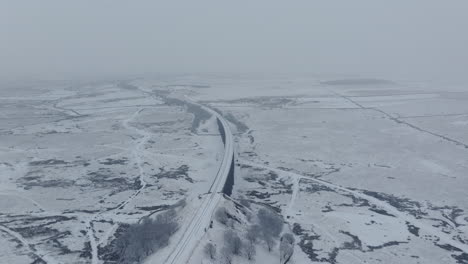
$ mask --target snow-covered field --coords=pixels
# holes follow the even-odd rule
[[[122,224],[133,223],[146,216],[178,204],[182,200],[193,201],[209,186],[217,171],[222,158],[223,148],[216,121],[212,116],[199,112],[192,113],[182,104],[168,104],[155,92],[148,93],[125,83],[110,83],[74,86],[64,83],[55,86],[23,87],[2,90],[1,102],[0,179],[0,207],[1,263],[30,263],[41,260],[50,263],[100,263],[110,258],[106,254],[106,247],[113,238],[116,230]],[[193,210],[195,203],[188,203],[183,209],[188,212],[179,214],[180,221]]]
[[[108,247],[118,235],[120,226],[137,222],[145,216],[158,214],[169,208],[176,208],[179,228],[167,245],[148,258],[145,263],[163,263],[185,238],[185,232],[201,206],[223,160],[224,147],[215,116],[189,101],[197,102],[216,110],[229,122],[235,138],[236,162],[233,193],[217,206],[225,209],[228,220],[213,219],[196,245],[191,246],[189,263],[280,263],[279,236],[270,250],[262,239],[248,245],[249,228],[259,221],[262,208],[276,213],[285,222],[281,232],[294,234],[294,253],[288,263],[468,263],[468,87],[379,80],[275,76],[181,75],[170,77],[81,84],[62,82],[41,83],[19,86],[3,86],[0,93],[0,213],[0,263],[114,263]],[[241,250],[227,259],[225,233],[231,229],[243,240]],[[206,254],[205,245],[211,242],[217,250],[212,258]],[[256,250],[250,261],[247,256],[253,246]]]
[[[230,117],[238,132],[239,161],[240,169],[236,175],[235,196],[278,208],[296,237],[297,245],[292,263],[468,263],[468,127],[468,88],[444,86],[436,87],[423,84],[386,82],[375,80],[329,82],[320,79],[260,78],[239,81],[225,78],[213,80],[212,89],[204,89],[197,98],[221,110],[226,117]]]

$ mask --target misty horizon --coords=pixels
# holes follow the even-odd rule
[[[48,1],[34,2],[0,1],[0,34],[3,40],[0,44],[0,79],[8,80],[42,78],[64,78],[141,75],[147,73],[207,73],[211,72],[246,73],[336,74],[372,78],[447,81],[468,81],[466,70],[468,66],[468,35],[463,32],[468,26],[468,18],[465,14],[468,7],[466,1],[394,1],[390,2],[362,0],[346,3],[315,1],[298,1],[291,3],[277,1],[235,2],[206,1],[181,3],[154,1],[126,2],[122,1],[78,2]]]

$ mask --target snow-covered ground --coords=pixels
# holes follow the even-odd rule
[[[270,251],[262,238],[250,245],[247,238],[252,226],[259,223],[258,212],[266,208],[283,218],[282,233],[294,234],[294,253],[289,263],[468,263],[468,94],[468,87],[370,79],[348,80],[341,78],[300,76],[212,75],[182,75],[124,81],[79,84],[59,82],[7,87],[0,92],[0,236],[4,242],[0,247],[0,261],[10,263],[30,263],[37,259],[50,263],[110,263],[109,246],[118,235],[120,226],[137,222],[144,216],[153,215],[186,202],[177,211],[178,231],[171,237],[168,245],[147,258],[146,263],[163,263],[178,251],[188,263],[280,263],[279,236]],[[213,194],[207,193],[219,172],[225,151],[215,115],[200,108],[199,103],[216,110],[228,122],[233,133],[236,162],[234,186],[232,197],[217,195],[216,207],[225,209],[227,221],[203,217],[197,215]],[[226,258],[226,243],[223,233],[232,230],[241,238],[243,246],[239,254]],[[216,249],[213,259],[205,253],[206,243],[212,243]],[[253,246],[256,252],[250,261],[247,256]],[[191,229],[197,236],[187,235]]]
[[[236,176],[235,197],[278,208],[296,237],[297,246],[292,263],[468,263],[468,177],[468,87],[432,86],[428,84],[402,82],[383,82],[376,80],[326,82],[331,79],[314,78],[264,77],[236,80],[226,77],[204,80],[211,88],[200,89],[196,99],[207,103],[223,112],[237,130],[240,168]]]
[[[114,238],[115,232],[120,225],[135,223],[141,218],[177,204],[184,199],[188,205],[179,215],[180,221],[190,216],[190,210],[200,194],[211,185],[223,157],[224,148],[214,116],[198,112],[194,113],[183,104],[169,104],[164,101],[164,95],[139,89],[124,82],[108,82],[110,83],[74,86],[65,83],[51,88],[21,87],[14,90],[2,90],[1,102],[2,113],[0,149],[1,162],[0,195],[0,233],[2,240],[1,262],[18,263],[28,263],[41,260],[50,263],[101,263],[108,260],[107,247]],[[32,98],[27,96],[37,92]]]

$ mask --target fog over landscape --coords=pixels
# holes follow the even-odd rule
[[[468,3],[462,0],[444,1],[433,0],[395,1],[311,1],[301,0],[292,2],[280,1],[217,1],[211,0],[175,2],[171,1],[61,1],[57,0],[37,1],[12,1],[2,0],[0,6],[0,70],[2,78],[24,77],[59,78],[80,76],[125,75],[149,73],[214,72],[346,74],[387,78],[426,80],[467,80],[468,54],[467,15]]]
[[[26,1],[0,0],[0,264],[245,264],[249,263],[318,264],[404,263],[409,264],[468,264],[468,33],[468,1],[444,0],[266,1],[182,1],[60,0]]]

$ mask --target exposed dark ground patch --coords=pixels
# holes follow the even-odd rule
[[[100,210],[97,209],[93,210],[82,209],[74,210],[73,210],[68,209],[63,211],[64,214],[73,213],[84,213],[91,214],[99,212]],[[75,200],[74,198],[73,200]]]
[[[413,225],[408,222],[406,222],[407,227],[409,232],[415,236],[419,237],[419,230],[421,230],[417,227]]]
[[[70,163],[63,160],[53,159],[49,159],[47,160],[42,160],[29,162],[29,165],[32,166],[49,166],[66,165]]]
[[[248,191],[247,190],[246,195],[250,197],[254,197],[258,199],[266,199],[271,197],[271,194],[268,192],[260,192],[256,190],[251,190],[253,191]]]
[[[457,222],[457,218],[458,218],[464,214],[464,210],[461,209],[455,206],[436,206],[430,205],[428,209],[440,211],[443,217],[449,221],[456,227],[459,227],[463,224],[461,224]]]
[[[153,176],[159,179],[165,178],[172,179],[179,179],[181,178],[191,183],[193,183],[193,179],[189,177],[188,173],[189,169],[190,168],[186,165],[181,165],[180,167],[173,169],[169,170],[165,170],[165,168],[164,167],[159,169],[161,171]]]
[[[317,234],[312,230],[304,230],[298,223],[294,223],[292,230],[296,236],[300,237],[300,241],[298,244],[302,251],[308,256],[311,261],[323,263],[337,263],[337,257],[341,249],[342,250],[355,250],[363,252],[372,252],[386,247],[395,246],[408,243],[407,241],[390,241],[378,246],[370,246],[364,247],[363,242],[359,238],[359,237],[347,231],[340,230],[339,232],[349,237],[352,240],[343,242],[341,246],[333,248],[326,252],[321,249],[314,248],[314,241],[320,240],[321,236]]]
[[[325,205],[321,211],[321,212],[325,213],[334,211],[332,207],[329,205]]]
[[[245,151],[241,153],[241,156],[246,155],[247,155],[247,157],[253,158],[258,156],[255,152],[251,151]],[[243,164],[242,166],[244,166]]]
[[[47,242],[45,243],[51,244],[53,247],[58,249],[60,253],[58,254],[62,255],[74,253],[79,253],[81,252],[77,250],[75,251],[70,250],[69,248],[62,243],[60,239],[64,238],[68,236],[72,235],[71,232],[67,231],[63,232],[62,232],[53,237],[49,238]]]
[[[397,246],[395,245],[406,244],[410,242],[404,241],[390,241],[378,246],[368,246],[369,250],[367,250],[367,252],[371,252],[375,250],[380,249],[391,246]]]
[[[291,194],[293,183],[287,183],[284,179],[280,179],[278,174],[272,171],[264,172],[264,170],[258,170],[249,166],[244,166],[245,171],[240,174],[247,175],[242,178],[247,182],[256,183],[262,187],[248,190],[244,190],[245,195],[251,198],[256,198],[262,200],[268,199],[272,196],[284,194]]]
[[[384,201],[388,203],[400,211],[407,212],[416,217],[416,218],[420,218],[427,215],[427,212],[424,212],[420,203],[416,201],[411,200],[407,198],[402,198],[389,194],[381,193],[372,191],[364,190],[360,190],[365,194],[371,196],[379,200]]]
[[[334,263],[327,260],[330,260],[326,258],[319,258],[319,254],[321,250],[315,249],[314,248],[314,241],[320,239],[320,236],[311,231],[312,235],[309,234],[309,231],[304,230],[299,223],[294,223],[293,226],[292,231],[295,235],[300,237],[300,240],[298,244],[302,251],[307,255],[310,260],[318,262],[323,262]]]
[[[116,159],[108,158],[104,160],[106,161],[99,162],[100,164],[105,165],[126,165],[128,162],[128,158],[124,157],[120,159]]]
[[[26,190],[28,190],[34,187],[51,188],[65,188],[73,186],[76,182],[72,180],[60,179],[51,179],[45,180],[44,181],[43,176],[27,176],[17,180],[17,183],[21,186]]]
[[[441,244],[433,243],[437,246],[451,253],[458,253],[456,254],[450,254],[451,257],[457,261],[457,263],[462,264],[468,264],[468,254],[464,252],[458,248],[447,244]]]
[[[451,255],[456,261],[457,259],[457,263],[464,264],[468,264],[468,253],[462,253],[458,255]]]
[[[76,253],[79,251],[72,251],[60,241],[63,239],[72,236],[71,232],[67,230],[65,231],[60,231],[52,225],[59,224],[66,221],[76,220],[76,217],[58,216],[30,217],[32,216],[17,216],[14,220],[8,221],[8,225],[10,229],[19,233],[23,237],[27,239],[37,239],[39,238],[43,241],[49,246],[53,248],[61,255],[66,254],[72,253]],[[19,246],[22,243],[18,241]]]
[[[451,231],[448,231],[453,229],[449,222],[442,219],[434,218],[426,218],[433,221],[438,222],[437,224],[433,224],[434,227],[437,227],[442,229],[441,231],[446,233],[449,234],[450,232]]]
[[[170,208],[170,205],[157,205],[155,206],[144,206],[136,207],[137,209],[145,211],[153,211],[151,212],[156,211],[156,212],[159,211],[166,210]]]
[[[450,252],[461,252],[461,250],[451,245],[447,244],[434,244],[437,246],[441,248]]]
[[[14,228],[10,228],[14,231],[19,233],[25,238],[40,237],[55,236],[60,233],[58,230],[53,228],[42,225],[37,225],[39,226],[30,226]]]
[[[11,217],[15,219],[13,219],[8,222],[14,222],[16,226],[17,225],[24,226],[28,225],[35,224],[38,226],[46,226],[65,221],[76,220],[76,217],[60,216],[46,216],[36,217],[28,215],[17,215]],[[1,222],[2,224],[6,222]]]
[[[351,194],[347,193],[344,193],[340,195],[342,195],[344,196],[352,199],[352,204],[340,204],[337,206],[344,206],[369,207],[371,206],[368,200],[365,199],[360,197],[357,197]]]
[[[92,182],[93,186],[96,188],[110,189],[114,189],[113,193],[119,192],[125,190],[135,190],[140,188],[139,180],[138,178],[130,179],[126,177],[115,177],[116,174],[108,168],[99,168],[98,171],[90,172],[86,175],[88,175],[87,179]]]
[[[194,117],[192,123],[191,128],[191,132],[195,134],[197,133],[197,130],[200,124],[205,121],[209,119],[212,115],[208,112],[204,110],[201,106],[185,101],[179,99],[166,97],[163,97],[163,99],[167,105],[175,105],[180,106],[185,108],[187,112],[192,113]]]
[[[254,144],[255,140],[254,136],[252,134],[253,130],[250,130],[247,134],[247,135],[249,139],[250,144]]]
[[[352,250],[363,250],[362,247],[362,242],[359,238],[358,236],[354,235],[349,232],[340,230],[340,233],[344,234],[350,237],[351,238],[351,242],[344,242],[341,248],[343,249]]]
[[[374,207],[370,207],[369,210],[376,213],[383,215],[392,217],[396,217],[396,216],[387,212],[386,210]]]
[[[84,244],[83,248],[79,256],[80,258],[91,259],[92,257],[91,249],[91,245],[89,241],[86,241]]]
[[[316,183],[310,180],[304,179],[302,179],[299,181],[304,183],[304,185],[306,184],[305,188],[301,188],[301,191],[304,191],[310,193],[318,193],[323,191],[328,192],[336,192],[335,190],[325,185]]]

